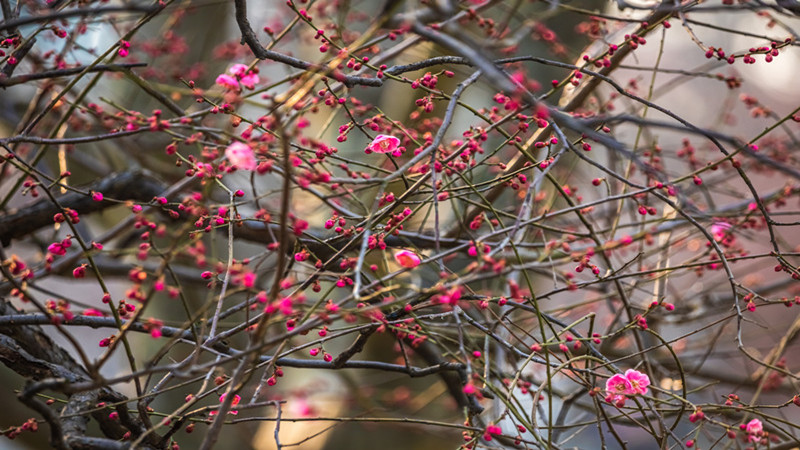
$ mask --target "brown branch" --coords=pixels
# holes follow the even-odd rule
[[[242,36],[242,43],[247,44],[257,59],[266,59],[282,63],[295,68],[303,70],[320,70],[322,66],[267,49],[261,45],[251,26],[247,17],[247,4],[246,0],[234,0],[236,20]],[[375,86],[382,86],[383,80],[376,78],[372,78],[349,76],[345,76],[342,80],[345,85],[349,87],[356,85]]]
[[[94,447],[84,444],[88,438],[94,443],[106,442],[103,438],[96,442],[92,439],[82,435],[85,419],[77,419],[72,415],[59,416],[47,405],[36,398],[36,394],[44,390],[52,390],[70,395],[70,402],[73,396],[83,393],[83,397],[74,398],[73,411],[80,405],[86,405],[87,398],[95,398],[119,403],[123,408],[126,397],[112,390],[108,385],[92,386],[82,391],[74,387],[89,384],[91,379],[85,370],[63,349],[54,343],[38,325],[51,324],[53,318],[43,314],[35,314],[38,320],[34,321],[18,320],[5,320],[0,323],[0,361],[19,375],[32,380],[41,380],[31,384],[18,397],[27,406],[42,414],[51,427],[51,444],[57,448],[115,448],[102,446]],[[99,423],[105,435],[115,440],[121,438],[125,431],[118,423],[108,418],[107,412],[97,411],[92,414]],[[25,316],[15,309],[10,303],[0,301],[0,319],[11,317],[21,319]],[[137,418],[127,415],[123,424],[133,432],[142,429],[142,425]],[[82,411],[96,408],[96,401],[92,401],[90,407],[84,407]],[[147,444],[155,443],[158,439],[154,437]],[[115,329],[116,324],[108,324]]]
[[[346,362],[355,355],[361,352],[369,339],[379,327],[379,325],[374,323],[371,327],[361,330],[353,343],[345,350],[340,353],[332,362],[332,367],[336,369],[343,367]]]
[[[111,175],[90,186],[90,190],[102,193],[107,198],[148,202],[163,192],[167,187],[149,173],[136,170]],[[39,229],[54,223],[53,216],[63,212],[58,206],[47,200],[43,200],[30,206],[7,215],[0,216],[0,244],[7,247],[12,240],[28,235]],[[60,204],[83,214],[99,211],[118,204],[109,200],[94,201],[89,193],[71,192],[58,198]]]
[[[32,48],[36,41],[34,37],[25,42],[22,46],[15,50],[12,55],[16,62],[15,64],[12,64],[7,61],[5,66],[0,72],[0,81],[4,78],[8,78],[12,76],[14,71],[19,67],[21,62],[27,55]]]

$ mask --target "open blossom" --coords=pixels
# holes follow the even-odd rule
[[[630,369],[625,372],[625,378],[630,382],[631,388],[627,395],[647,394],[650,383],[649,377],[645,374],[641,372],[631,369]]]
[[[225,154],[231,164],[240,169],[247,170],[254,170],[257,165],[256,157],[251,147],[241,142],[235,141],[230,144],[225,150]]]
[[[647,393],[650,380],[646,374],[629,368],[624,374],[616,374],[607,380],[606,385],[607,396],[605,398],[606,401],[613,403],[619,407],[623,406],[628,396],[637,395],[643,395]]]
[[[238,405],[241,399],[240,395],[235,395],[231,403],[232,406]],[[223,403],[227,394],[223,393],[220,397],[219,402]],[[227,413],[232,415],[236,415],[239,414],[237,410],[231,410]],[[217,413],[217,411],[213,410],[208,412],[210,416],[215,416]]]
[[[418,255],[411,251],[406,250],[402,250],[394,253],[395,260],[402,266],[406,268],[413,268],[419,265],[421,261]]]
[[[376,136],[374,140],[367,146],[366,153],[372,153],[370,152],[381,153],[393,153],[397,151],[400,143],[399,139],[395,137],[381,134],[381,135]]]
[[[620,374],[616,374],[608,379],[606,383],[606,389],[609,393],[617,395],[624,395],[630,393],[632,387],[630,382],[624,375]]]

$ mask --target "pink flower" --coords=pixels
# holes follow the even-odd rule
[[[231,164],[240,169],[247,170],[254,170],[257,165],[256,159],[253,150],[246,144],[236,141],[228,146],[225,151],[225,154]]]
[[[745,430],[748,435],[748,442],[754,442],[758,441],[761,437],[763,433],[763,426],[762,422],[758,419],[753,419],[745,425]]]
[[[395,260],[402,266],[406,268],[413,268],[419,265],[421,261],[418,255],[411,251],[406,250],[402,250],[394,253]]]
[[[722,240],[727,232],[732,226],[730,223],[724,222],[714,222],[711,227],[710,230],[715,240],[719,241]]]
[[[220,85],[228,90],[235,91],[239,91],[240,87],[236,79],[230,75],[224,74],[220,74],[216,79],[216,84]]]
[[[248,70],[248,66],[243,64],[234,64],[233,66],[228,69],[228,73],[238,78],[242,77],[246,74]]]
[[[763,432],[763,426],[762,422],[758,419],[752,419],[746,426],[746,432],[749,434],[757,434]]]
[[[256,275],[255,274],[251,272],[247,272],[242,276],[242,280],[241,281],[243,286],[249,289],[253,287],[256,279]]]
[[[631,369],[630,369],[625,372],[625,377],[628,381],[631,387],[629,392],[627,392],[628,395],[647,394],[650,383],[649,377],[645,374],[641,372]]]
[[[252,90],[260,80],[259,76],[252,70],[248,71],[248,66],[241,64],[236,64],[229,68],[227,74],[221,74],[216,78],[216,83],[231,91],[240,91],[240,87],[239,83]]]
[[[627,377],[621,374],[616,374],[608,379],[606,385],[606,389],[610,394],[615,395],[625,395],[630,393],[632,389],[631,383]]]
[[[260,79],[258,75],[254,73],[250,73],[241,77],[240,80],[241,84],[251,90],[255,88],[255,84],[259,83]]]
[[[238,405],[241,399],[240,395],[235,395],[231,403],[232,406]],[[227,393],[223,393],[220,397],[219,401],[222,403],[224,402]],[[227,413],[233,415],[237,415],[239,411],[233,410],[231,410]],[[210,411],[209,414],[211,416],[215,416],[217,413],[217,411]]]
[[[376,136],[374,140],[369,144],[366,150],[366,153],[388,153],[397,151],[400,143],[399,139],[395,137],[381,134],[381,135]]]
[[[647,394],[650,383],[649,377],[643,373],[629,368],[624,375],[616,374],[607,380],[606,387],[607,395],[604,399],[610,403],[614,403],[618,407],[624,406],[627,396],[638,395],[642,395]]]
[[[297,398],[290,402],[289,403],[289,409],[293,416],[298,417],[310,417],[316,414],[314,407],[304,398]]]

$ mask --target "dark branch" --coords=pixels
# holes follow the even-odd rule
[[[88,16],[96,16],[107,13],[126,12],[140,12],[149,13],[157,11],[158,7],[139,5],[127,5],[125,6],[116,6],[76,9],[54,12],[46,14],[28,16],[0,22],[0,31],[10,30],[25,25],[36,23],[45,22],[79,16],[87,17]]]
[[[104,178],[92,185],[91,190],[102,193],[107,198],[148,202],[163,192],[166,188],[164,184],[151,175],[141,171],[135,170],[117,174]],[[7,247],[11,240],[30,234],[36,230],[54,223],[53,216],[59,213],[63,213],[58,206],[47,200],[43,200],[31,206],[7,215],[0,216],[0,244]],[[92,200],[91,195],[77,192],[71,192],[59,197],[59,203],[82,214],[99,211],[118,204],[109,200],[98,202]]]
[[[147,63],[125,63],[123,64],[116,64],[96,65],[92,67],[82,66],[77,67],[32,73],[4,79],[0,77],[0,87],[7,87],[25,83],[32,81],[57,78],[75,75],[86,71],[87,73],[100,72],[122,72],[128,69],[138,67],[146,67]]]

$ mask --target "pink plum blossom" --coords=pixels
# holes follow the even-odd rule
[[[234,64],[233,66],[228,69],[228,73],[238,78],[240,78],[244,76],[247,72],[248,68],[249,67],[243,64]]]
[[[630,382],[624,375],[620,374],[616,374],[608,379],[606,385],[606,390],[610,393],[617,395],[623,395],[631,393],[632,386]]]
[[[220,74],[216,79],[216,84],[220,85],[228,90],[235,91],[239,91],[240,88],[237,80],[233,77],[229,75],[225,74]]]
[[[380,153],[393,153],[397,151],[400,143],[399,139],[395,137],[381,134],[377,136],[373,140],[368,146],[365,153],[373,153],[371,152]]]
[[[714,239],[718,241],[723,239],[726,233],[732,226],[730,223],[724,222],[714,222],[710,229],[712,235]]]
[[[251,73],[245,75],[240,78],[240,83],[252,91],[255,87],[255,83],[256,85],[260,80],[257,74],[251,72]]]
[[[219,75],[216,80],[216,84],[220,85],[228,90],[237,92],[240,91],[240,84],[251,90],[255,88],[255,84],[259,83],[260,79],[258,75],[253,70],[248,70],[248,66],[241,64],[235,64],[229,69],[227,74],[224,73]]]
[[[763,433],[763,426],[762,422],[758,419],[753,419],[747,423],[745,427],[745,430],[748,435],[748,442],[754,442],[758,441],[761,437]]]
[[[411,251],[406,250],[402,250],[394,253],[395,260],[402,266],[406,268],[413,268],[419,265],[421,261],[418,255]]]
[[[241,399],[240,395],[235,395],[231,403],[231,407],[232,406],[238,405]],[[220,403],[223,403],[227,394],[228,393],[223,393],[220,397],[219,399]],[[228,414],[235,415],[239,414],[237,410],[229,410]],[[210,416],[215,416],[217,413],[216,409],[208,412]]]
[[[623,407],[628,396],[637,395],[643,395],[647,393],[650,380],[646,374],[629,368],[624,374],[616,374],[607,380],[606,385],[606,390],[608,393],[605,400],[619,407]]]
[[[246,170],[253,170],[256,168],[257,164],[256,158],[251,147],[241,142],[235,141],[228,146],[225,151],[225,155],[230,163],[239,169]]]
[[[641,372],[631,369],[630,369],[625,372],[625,377],[631,385],[630,391],[626,393],[629,395],[647,394],[650,383],[649,377],[645,374]]]

